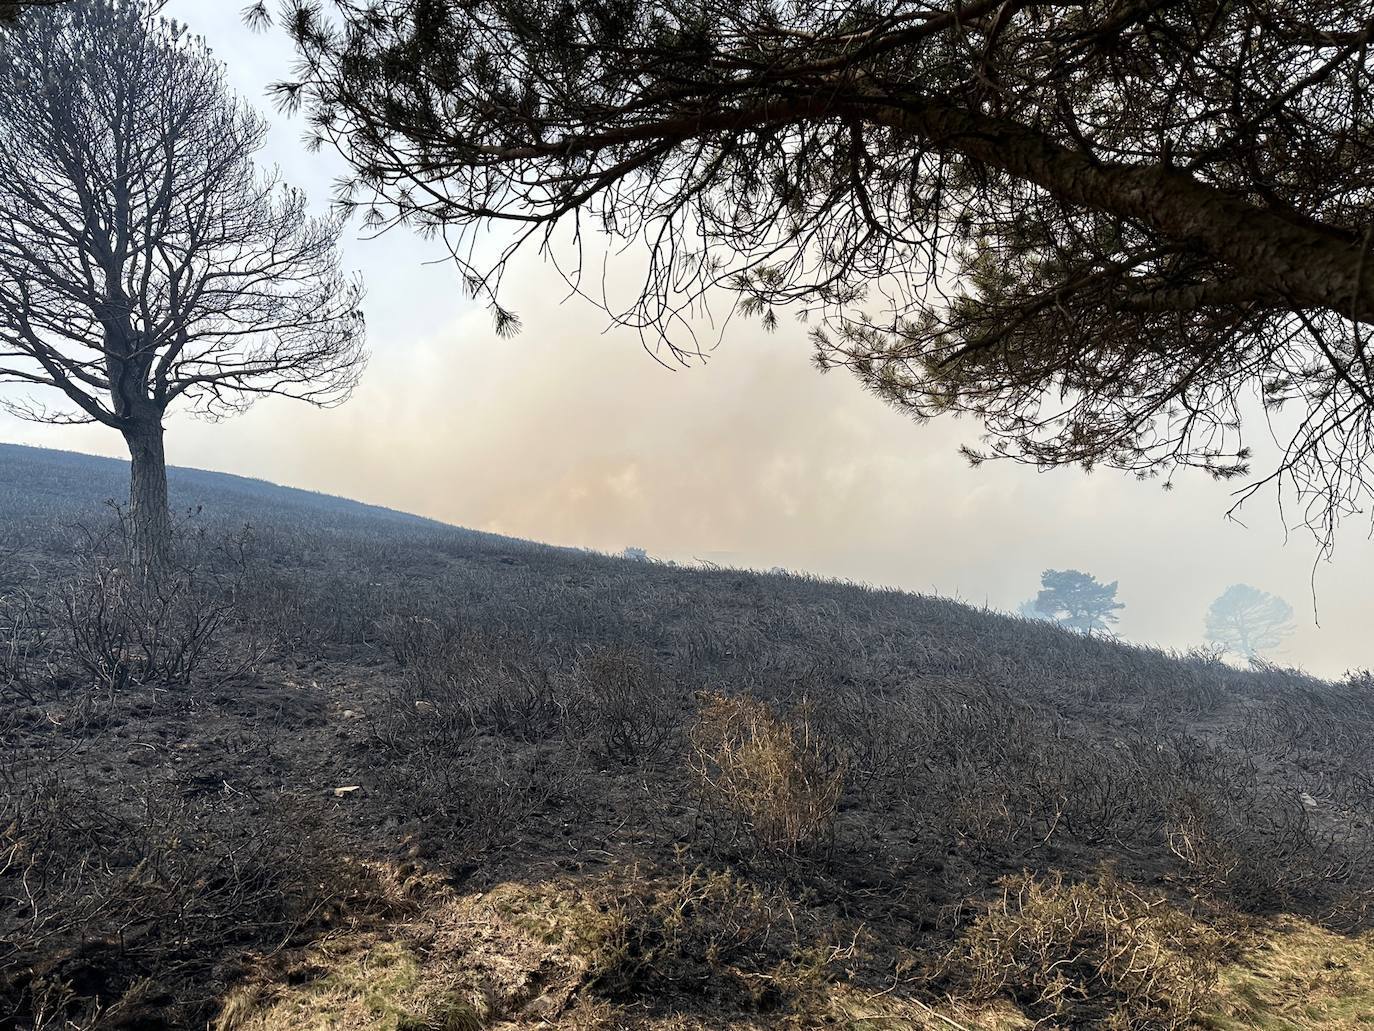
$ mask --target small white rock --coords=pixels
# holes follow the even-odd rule
[[[349,785],[345,786],[340,786],[333,789],[333,795],[337,798],[345,798],[357,794],[361,794],[363,789],[360,785]]]

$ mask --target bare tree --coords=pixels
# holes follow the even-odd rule
[[[1296,488],[1310,524],[1326,544],[1338,517],[1370,501],[1374,455],[1374,206],[1374,25],[1367,0],[1089,0],[1068,4],[1047,0],[622,0],[571,5],[561,0],[341,0],[285,4],[304,64],[282,95],[303,104],[357,170],[350,200],[383,225],[406,220],[443,231],[475,292],[490,299],[501,329],[517,325],[497,294],[504,259],[526,240],[539,247],[598,228],[641,247],[648,263],[642,291],[624,308],[601,296],[615,318],[690,354],[689,304],[721,286],[771,326],[784,304],[808,318],[820,363],[849,367],[879,396],[919,417],[966,411],[981,419],[988,438],[969,458],[1005,457],[1042,465],[1110,465],[1148,476],[1196,465],[1219,477],[1250,476],[1251,454],[1240,424],[1251,400],[1274,421],[1285,447],[1268,477]],[[471,244],[494,225],[508,229],[510,249],[492,263]],[[573,275],[590,293],[606,280]]]
[[[212,418],[240,411],[265,394],[283,394],[327,406],[347,397],[363,364],[361,287],[341,273],[338,246],[340,219],[310,217],[303,194],[258,171],[252,159],[264,142],[266,122],[234,97],[203,41],[159,15],[153,0],[87,0],[28,13],[0,38],[0,382],[59,391],[58,408],[32,396],[7,395],[3,406],[20,417],[49,422],[98,422],[121,432],[132,457],[130,501],[139,564],[159,565],[170,533],[162,422],[173,404]]]
[[[1280,645],[1284,639],[1293,632],[1293,608],[1283,599],[1245,584],[1233,584],[1213,602],[1206,615],[1206,639],[1248,658],[1253,658]]]

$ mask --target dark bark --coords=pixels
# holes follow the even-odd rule
[[[164,446],[164,431],[160,416],[154,415],[131,422],[123,431],[131,455],[130,512],[133,534],[131,563],[142,576],[153,575],[168,565],[171,529]]]

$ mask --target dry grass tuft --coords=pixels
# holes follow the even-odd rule
[[[751,698],[736,698],[708,694],[691,729],[691,763],[703,789],[704,808],[721,823],[752,844],[758,853],[794,858],[820,851],[832,843],[835,818],[845,779],[845,764],[819,737],[809,707],[804,702],[789,719],[765,703]]]
[[[964,984],[967,996],[978,1000],[1009,996],[1035,1018],[1115,1029],[1177,1029],[1191,1026],[1213,994],[1224,949],[1223,936],[1163,900],[1147,898],[1106,870],[1087,882],[1067,883],[1059,873],[1041,879],[1026,873],[1005,879],[1003,896],[988,905],[946,957],[946,970]]]

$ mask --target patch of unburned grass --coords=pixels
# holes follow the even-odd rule
[[[1352,1029],[1374,1027],[1374,937],[1368,934],[1350,938],[1299,920],[1285,919],[1264,932],[1259,932],[1234,963],[1220,970],[1216,1005],[1207,1009],[1200,1022],[1214,1031],[1240,1031],[1245,1028],[1266,1031],[1305,1031],[1309,1029]]]
[[[1003,897],[988,902],[985,912],[971,923],[946,958],[948,979],[971,1001],[1011,998],[1037,1019],[1076,1026],[1102,1026],[1118,1031],[1154,1031],[1188,1028],[1213,994],[1219,963],[1229,954],[1225,936],[1189,913],[1118,878],[1109,868],[1089,880],[1071,883],[1061,875],[1019,875],[1003,879]]]
[[[661,999],[666,995],[703,998],[748,1010],[768,1010],[786,1007],[824,984],[833,949],[801,932],[792,902],[781,893],[764,890],[727,871],[696,869],[658,882],[632,877],[573,884],[546,884],[531,888],[506,884],[487,897],[494,910],[524,933],[561,951],[579,970],[579,978],[592,995],[609,1000]]]
[[[1374,1028],[1374,936],[1348,937],[1288,917],[1269,924],[1196,914],[1136,889],[1105,872],[1090,881],[1069,882],[1056,876],[1010,878],[1002,898],[991,900],[935,970],[935,954],[913,947],[886,954],[896,965],[888,989],[850,979],[845,973],[873,944],[860,928],[849,945],[776,887],[760,886],[729,871],[694,869],[652,878],[628,871],[615,876],[502,884],[471,896],[436,893],[411,919],[321,943],[228,996],[213,1031],[482,1031],[499,1027],[546,1026],[581,1031],[626,1027],[680,1031],[727,1026],[751,1029],[833,1027],[843,1031],[1028,1031],[1035,1027],[1097,1027],[1135,1031],[1198,1028],[1214,1031],[1287,1031]]]
[[[957,1003],[951,1000],[923,1001],[896,993],[862,993],[838,984],[831,991],[825,1008],[809,1014],[815,1021],[845,1031],[992,1031],[1033,1031],[1036,1023],[1009,1001],[1001,1000],[988,1003]]]
[[[365,939],[347,944],[330,943],[315,949],[285,983],[245,985],[229,995],[214,1026],[215,1031],[447,1031],[480,1031],[484,1024],[477,1007],[448,978],[438,977],[406,942]]]

